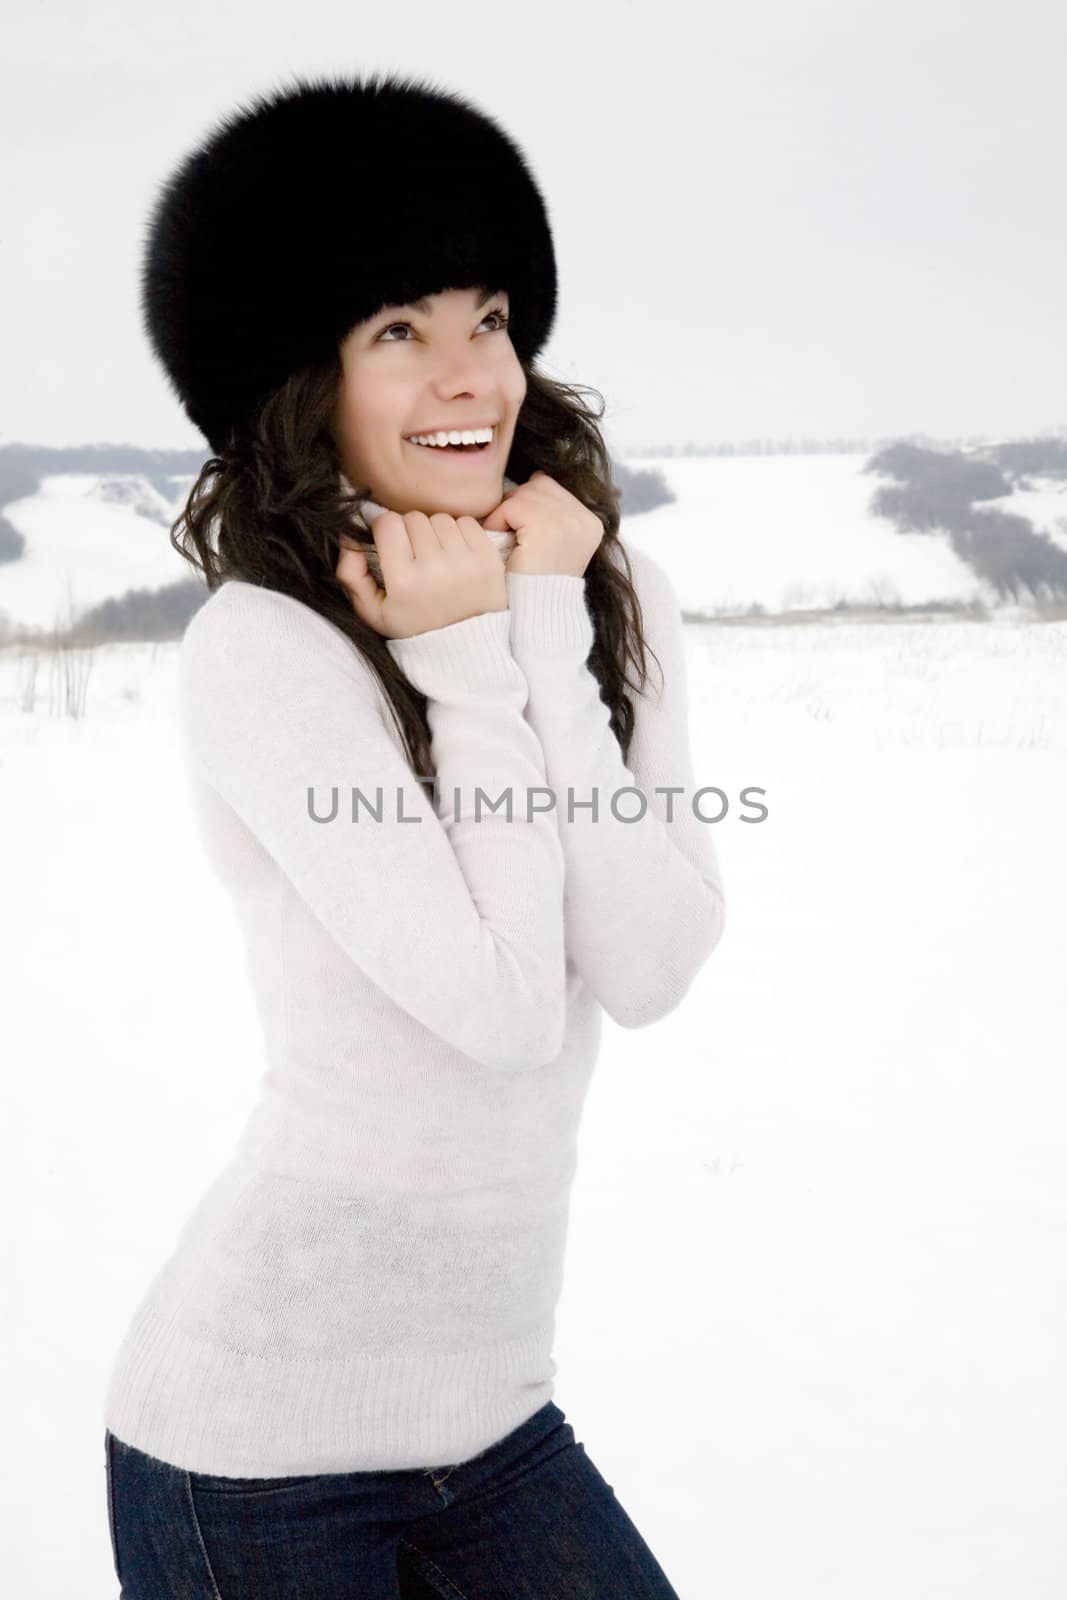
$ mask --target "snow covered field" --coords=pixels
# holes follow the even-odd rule
[[[890,519],[871,513],[870,500],[884,479],[862,471],[869,457],[862,454],[807,456],[642,459],[632,466],[661,471],[676,497],[674,502],[629,521],[633,536],[657,551],[675,580],[687,610],[730,614],[757,604],[772,612],[832,606],[837,603],[922,605],[934,601],[996,601],[996,596],[954,552],[946,536],[901,536]],[[1050,499],[1040,504],[1047,515]]]
[[[729,901],[725,939],[679,1011],[647,1031],[625,1032],[608,1020],[584,1124],[557,1347],[557,1399],[686,1600],[1007,1600],[1052,1600],[1066,1592],[1067,1228],[1067,624],[998,622],[689,627],[696,782],[722,787],[731,809],[716,831]],[[34,711],[22,709],[27,658],[0,652],[0,824],[5,842],[3,1211],[9,1296],[3,1336],[7,1392],[5,1588],[36,1600],[104,1600],[116,1593],[107,1539],[101,1406],[108,1367],[135,1303],[201,1190],[227,1156],[257,1090],[261,1049],[230,906],[202,858],[187,803],[174,719],[174,646],[123,646],[96,653],[82,721],[48,714],[47,666],[41,665]],[[744,787],[762,788],[767,820],[745,823]]]
[[[946,534],[901,535],[891,520],[870,510],[872,496],[888,480],[865,471],[868,454],[678,458],[639,458],[627,463],[633,470],[660,472],[675,500],[627,521],[627,532],[656,551],[675,580],[687,610],[732,615],[757,604],[772,612],[855,604],[999,603],[996,593],[955,553]],[[46,630],[131,587],[155,588],[190,578],[192,569],[170,544],[168,530],[193,479],[172,479],[173,500],[165,499],[151,482],[135,474],[65,473],[45,476],[36,493],[3,506],[4,515],[27,541],[20,560],[0,566],[0,615],[17,624]],[[1067,548],[1067,483],[1050,478],[985,505],[1031,518],[1034,526]]]

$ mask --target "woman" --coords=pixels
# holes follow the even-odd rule
[[[213,451],[188,501],[176,541],[211,590],[179,647],[179,707],[192,791],[209,859],[234,896],[270,1064],[236,1153],[197,1205],[136,1312],[110,1377],[105,1436],[110,1530],[122,1595],[321,1600],[411,1597],[670,1597],[676,1592],[554,1401],[552,1342],[579,1121],[605,1011],[625,1026],[643,1026],[676,1007],[723,932],[721,879],[707,827],[692,806],[683,640],[676,596],[657,562],[622,544],[607,454],[592,412],[535,366],[556,310],[555,258],[542,200],[518,150],[497,125],[457,96],[405,81],[300,82],[233,118],[183,164],[156,204],[144,274],[145,321],[154,350]],[[647,685],[646,644],[660,663],[659,692]]]

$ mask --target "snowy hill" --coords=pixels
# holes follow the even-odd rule
[[[879,479],[865,471],[868,454],[643,459],[625,463],[632,471],[659,471],[674,502],[624,517],[624,534],[660,559],[675,583],[684,610],[694,614],[776,613],[845,606],[1002,605],[1004,598],[944,535],[902,533],[892,519],[871,509]],[[170,544],[168,532],[194,479],[82,472],[44,476],[36,493],[6,504],[2,514],[26,542],[21,558],[0,564],[0,613],[15,625],[43,628],[66,623],[98,603],[135,588],[159,588],[196,576]],[[1014,493],[983,504],[1029,518],[1067,553],[1067,483],[1030,477]]]
[[[642,460],[641,466],[661,469],[676,497],[676,503],[630,520],[625,532],[661,560],[673,578],[684,609],[709,614],[743,612],[756,604],[771,612],[835,606],[838,601],[861,605],[995,602],[995,597],[943,540],[902,536],[888,519],[873,514],[868,507],[876,484],[862,473],[867,455]]]
[[[20,559],[0,565],[0,613],[13,624],[41,628],[63,625],[101,601],[138,587],[159,588],[195,575],[169,543],[168,530],[193,480],[177,480],[171,500],[146,478],[130,474],[81,474],[46,475],[37,493],[4,506],[4,516],[24,538],[26,549]]]

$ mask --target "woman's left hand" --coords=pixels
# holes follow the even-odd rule
[[[604,529],[599,517],[588,509],[577,497],[544,472],[535,470],[528,481],[508,491],[498,506],[486,517],[478,520],[486,531],[515,531],[516,543],[505,564],[505,571],[523,574],[554,574],[582,576],[603,537]]]

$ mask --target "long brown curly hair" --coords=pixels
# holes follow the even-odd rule
[[[316,610],[352,640],[375,673],[390,704],[413,772],[425,782],[435,774],[425,696],[413,687],[387,650],[385,638],[360,619],[335,574],[342,533],[357,540],[363,530],[352,524],[371,488],[357,484],[346,490],[334,433],[334,420],[343,374],[340,352],[294,374],[270,395],[245,427],[232,430],[223,453],[207,458],[169,535],[173,547],[201,573],[210,591],[232,578],[282,591]],[[634,726],[633,704],[626,691],[643,688],[648,669],[641,611],[626,550],[619,541],[620,499],[599,424],[605,406],[594,412],[581,397],[597,391],[552,380],[531,364],[524,364],[527,386],[505,471],[515,482],[524,482],[535,469],[546,472],[599,516],[605,533],[585,572],[585,594],[596,637],[587,662],[596,678],[624,759],[628,756]],[[630,663],[641,675],[635,684],[626,675]]]

